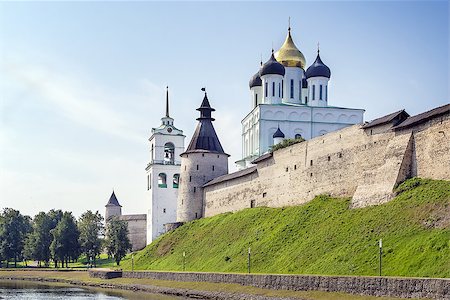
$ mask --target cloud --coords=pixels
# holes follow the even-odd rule
[[[113,92],[107,92],[103,91],[91,83],[77,79],[43,66],[10,64],[3,66],[7,77],[14,78],[17,84],[22,85],[22,89],[26,89],[38,95],[35,99],[40,99],[46,104],[58,113],[78,124],[94,130],[116,136],[130,141],[141,142],[142,138],[137,130],[130,126],[130,120],[133,124],[131,115],[128,120],[121,111],[117,111],[120,107],[115,110],[113,104],[118,102],[117,97]],[[132,102],[139,102],[143,99],[137,99]],[[156,87],[154,85],[151,92],[155,91]],[[124,102],[129,100],[131,99],[123,99]],[[148,82],[146,86],[152,86]],[[135,95],[135,99],[140,97]]]

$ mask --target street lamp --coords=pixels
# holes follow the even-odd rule
[[[380,239],[379,242],[379,276],[382,276],[382,239]]]
[[[250,270],[251,266],[251,249],[249,246],[248,251],[248,272],[250,275],[251,268]]]

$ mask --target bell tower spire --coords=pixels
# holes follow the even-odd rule
[[[166,115],[164,116],[169,117],[170,117],[169,114],[169,89],[167,85],[166,87]]]

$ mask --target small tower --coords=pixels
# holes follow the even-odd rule
[[[201,106],[196,110],[200,111],[200,117],[196,119],[199,121],[190,143],[186,151],[181,154],[181,180],[178,198],[177,222],[186,222],[203,217],[204,212],[203,185],[213,179],[228,173],[228,159],[229,155],[225,153],[218,138],[212,123],[215,119],[211,117],[211,112],[216,110],[210,106],[206,91]]]
[[[318,48],[316,59],[312,65],[307,69],[306,74],[308,90],[308,105],[313,106],[319,106],[324,107],[328,105],[328,84],[331,74],[329,67],[325,65],[322,61],[320,57],[320,52]]]
[[[280,143],[284,140],[285,136],[283,132],[280,130],[279,125],[277,130],[273,135],[273,145],[276,145]]]
[[[150,140],[150,161],[146,168],[146,176],[148,200],[149,206],[147,214],[147,244],[151,243],[154,239],[165,232],[164,224],[176,222],[176,213],[181,160],[179,158],[184,149],[184,138],[183,131],[174,127],[174,119],[169,116],[169,99],[168,88],[166,88],[166,103],[165,116],[161,118],[161,125],[156,128],[152,128]]]
[[[120,216],[122,215],[121,206],[118,201],[114,191],[113,191],[108,202],[105,206],[106,207],[105,212],[105,221],[107,221],[112,217],[116,216]]]
[[[282,102],[283,94],[283,79],[285,74],[285,70],[284,66],[277,61],[274,56],[274,52],[272,49],[272,53],[270,59],[265,63],[263,65],[260,71],[260,76],[262,81],[263,101],[264,104],[279,104]]]

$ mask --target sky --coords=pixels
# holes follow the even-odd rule
[[[258,69],[260,60],[268,61],[272,46],[277,50],[286,38],[289,16],[294,41],[305,56],[308,67],[314,61],[319,41],[322,61],[330,67],[332,73],[329,90],[329,105],[365,109],[365,120],[370,120],[404,108],[412,115],[449,103],[449,1],[411,1],[219,2],[105,2],[0,2],[0,208],[11,207],[31,216],[54,208],[70,211],[77,217],[87,210],[103,212],[113,188],[123,208],[123,213],[146,213],[149,203],[146,194],[146,166],[149,161],[149,139],[152,127],[160,126],[160,118],[164,115],[165,87],[169,85],[171,114],[175,121],[175,126],[184,131],[186,147],[196,126],[197,110],[203,96],[201,88],[206,87],[211,105],[216,109],[214,125],[225,151],[230,154],[230,170],[235,170],[233,162],[241,158],[241,120],[251,109],[248,81]]]

